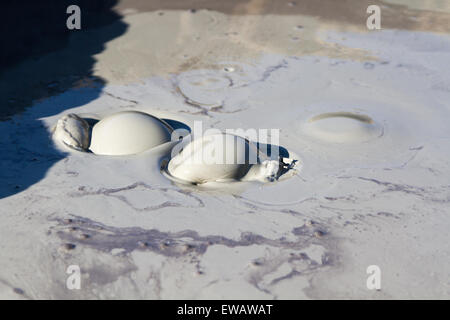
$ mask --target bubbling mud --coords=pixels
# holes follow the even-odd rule
[[[276,160],[264,159],[259,152],[256,147],[247,140],[239,136],[223,133],[217,134],[205,135],[190,142],[177,154],[172,157],[168,163],[166,173],[169,178],[178,182],[182,182],[194,184],[200,184],[210,182],[255,181],[267,182],[277,180],[285,170],[289,159],[282,159]]]
[[[132,111],[126,111],[113,114],[99,121],[93,128],[90,149],[94,154],[109,155],[125,155],[136,154],[170,141],[173,129],[165,122],[151,115],[142,112]]]
[[[82,151],[88,149],[90,142],[90,127],[87,121],[83,119],[75,114],[69,114],[64,116],[58,120],[56,125],[53,130],[54,139],[62,143],[68,147],[74,149]]]
[[[213,134],[204,135],[191,141],[192,136],[188,135],[180,140],[172,141],[172,133],[178,132],[163,120],[146,113],[135,111],[123,111],[108,116],[100,120],[91,127],[86,119],[74,114],[70,114],[59,119],[53,133],[54,139],[75,150],[89,152],[100,155],[130,155],[142,153],[162,145],[167,145],[163,149],[159,149],[157,157],[164,159],[162,167],[164,175],[173,181],[185,184],[203,184],[209,182],[230,182],[247,181],[272,182],[277,180],[282,176],[286,177],[293,174],[299,167],[298,161],[280,155],[273,150],[278,146],[271,146],[270,151],[265,152],[259,143],[250,141],[240,136],[221,132]],[[149,153],[145,157],[153,157]]]
[[[130,155],[140,153],[160,145],[171,141],[172,127],[164,121],[147,113],[136,111],[123,111],[108,116],[98,121],[92,128],[86,120],[75,114],[68,114],[59,119],[53,131],[53,138],[57,141],[70,148],[80,151],[90,151],[95,154],[104,155]]]
[[[309,119],[304,128],[305,133],[313,137],[326,142],[338,143],[359,142],[368,141],[381,135],[383,131],[381,126],[368,116],[363,114],[348,112],[330,112],[317,115]]]

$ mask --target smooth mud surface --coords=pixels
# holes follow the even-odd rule
[[[171,141],[172,128],[161,120],[146,113],[131,111],[126,111],[112,114],[98,121],[93,127],[91,141],[89,148],[93,153],[103,155],[128,155],[137,154]]]

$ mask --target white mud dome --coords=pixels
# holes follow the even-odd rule
[[[383,131],[381,126],[377,124],[374,120],[367,115],[349,112],[331,112],[320,114],[311,118],[304,127],[305,133],[318,139],[328,142],[342,143],[351,142],[359,142],[368,141],[381,135]]]
[[[107,116],[96,123],[92,128],[92,135],[91,129],[87,121],[75,114],[68,114],[59,119],[53,133],[54,139],[71,148],[81,151],[91,151],[96,154],[103,155],[130,155],[140,153],[170,141],[173,128],[168,124],[162,120],[149,114],[137,111],[123,111]]]
[[[280,177],[290,164],[284,163],[282,159],[278,160],[263,159],[254,145],[242,137],[230,134],[221,133],[203,136],[189,143],[182,149],[178,153],[174,155],[168,164],[167,170],[171,178],[177,181],[187,182],[197,184],[215,181],[216,182],[239,181],[259,181],[263,182],[274,181]],[[293,163],[291,159],[285,159],[284,161]]]
[[[170,141],[172,129],[168,124],[155,117],[145,113],[133,111],[126,111],[113,114],[99,121],[93,128],[90,150],[96,154],[107,155],[125,155],[136,154]]]
[[[271,158],[254,144],[242,137],[230,134],[218,133],[203,136],[192,141],[190,135],[178,143],[174,140],[174,148],[170,151],[172,156],[169,162],[165,160],[163,164],[163,175],[176,182],[195,184],[210,182],[254,181],[267,182],[273,182],[296,166],[297,160],[279,157]],[[168,123],[147,113],[136,111],[122,111],[105,117],[99,121],[91,128],[86,120],[75,114],[68,114],[59,119],[54,130],[53,137],[57,142],[77,151],[91,151],[95,154],[102,155],[132,155],[141,153],[171,141],[171,136],[175,131]],[[161,157],[168,158],[169,148],[155,154],[146,154],[145,157]]]

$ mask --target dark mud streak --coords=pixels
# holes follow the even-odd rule
[[[185,104],[186,104],[199,110],[198,112],[191,112],[182,110],[179,112],[183,113],[187,113],[193,115],[204,115],[209,117],[213,117],[208,113],[211,112],[226,114],[232,114],[240,112],[246,109],[239,109],[231,111],[225,111],[224,108],[224,101],[223,101],[218,105],[208,105],[197,102],[191,99],[182,92],[178,85],[179,84],[175,84],[175,92],[183,98]]]
[[[418,153],[423,149],[423,146],[419,146],[421,147],[410,147],[409,150],[411,151],[415,151],[413,155],[408,159],[397,167],[400,168],[404,168],[417,157]],[[390,168],[386,168],[384,169],[388,170],[392,169],[392,167]],[[384,132],[384,126],[383,128],[383,134]]]
[[[263,236],[248,232],[243,232],[238,240],[236,240],[217,235],[200,236],[196,231],[190,230],[186,230],[175,232],[163,232],[156,229],[145,229],[138,227],[127,227],[121,228],[108,226],[83,217],[73,215],[70,219],[55,218],[50,221],[57,221],[57,225],[53,228],[56,233],[64,242],[76,244],[80,246],[86,246],[109,253],[113,248],[120,248],[125,250],[124,253],[129,253],[135,250],[148,250],[169,257],[177,257],[193,253],[200,255],[204,254],[209,246],[218,245],[223,245],[231,248],[255,245],[267,245],[273,247],[286,249],[301,250],[312,243],[321,242],[315,235],[316,230],[324,227],[317,225],[311,228],[305,227],[294,228],[292,232],[297,236],[297,241],[289,241],[282,237],[278,239],[268,239]],[[79,234],[84,234],[89,236],[80,239]],[[329,235],[324,232],[324,235]]]
[[[236,110],[230,111],[225,111],[224,101],[217,105],[208,105],[197,102],[193,100],[183,93],[179,86],[179,82],[175,78],[172,82],[175,92],[183,98],[184,103],[199,110],[199,111],[194,113],[186,111],[181,111],[179,112],[188,113],[194,115],[204,115],[209,117],[213,117],[208,113],[211,112],[226,114],[232,114],[240,112],[245,110],[247,108],[241,108]],[[231,77],[225,75],[225,77],[229,82],[229,88],[242,88],[247,87],[259,82],[263,82],[267,80],[273,73],[280,69],[288,67],[288,63],[286,59],[284,59],[276,65],[268,67],[263,73],[260,79],[255,80],[245,84],[240,85],[236,85]]]
[[[450,185],[444,185],[439,188],[431,187],[427,187],[427,188],[408,185],[406,184],[400,184],[389,182],[382,181],[372,178],[358,177],[358,179],[365,181],[371,182],[386,188],[382,191],[383,193],[390,192],[400,192],[417,196],[425,200],[433,202],[442,203],[446,203],[450,202],[450,198],[449,193]],[[446,197],[442,198],[436,197],[441,188],[444,192]]]
[[[212,116],[208,114],[209,109],[197,102],[193,101],[183,93],[179,87],[178,83],[174,82],[173,84],[175,88],[174,87],[175,92],[183,98],[185,104],[186,104],[199,110],[198,112],[181,111],[179,112],[195,115],[204,115],[210,117]]]
[[[271,289],[280,282],[292,279],[299,276],[308,276],[309,287],[303,292],[309,296],[314,290],[311,280],[316,271],[331,267],[337,267],[342,265],[338,254],[337,239],[331,239],[323,240],[320,244],[326,249],[320,261],[312,260],[305,252],[292,253],[288,256],[272,258],[270,260],[262,259],[255,265],[261,268],[253,273],[250,277],[249,281],[254,287],[263,292],[272,295],[274,299],[278,298],[276,294],[272,293]],[[287,263],[291,267],[291,271],[284,275],[276,278],[264,285],[264,278],[272,273],[277,271],[280,267]],[[293,233],[299,235],[313,238],[312,233],[315,233],[314,229],[318,224],[314,223],[315,226],[294,228]],[[311,244],[319,244],[315,241],[309,241],[305,248]],[[304,263],[300,266],[295,262],[302,261]]]
[[[170,207],[188,207],[179,203],[170,201],[166,201],[162,203],[157,205],[149,206],[142,208],[138,208],[133,205],[126,197],[120,194],[120,192],[132,190],[138,187],[153,191],[156,190],[164,192],[164,193],[169,191],[181,194],[185,196],[195,200],[198,208],[205,207],[204,202],[198,197],[184,190],[175,189],[167,188],[160,188],[154,187],[143,182],[137,182],[128,186],[117,188],[101,188],[97,190],[91,191],[87,191],[84,186],[78,188],[78,192],[73,193],[69,194],[69,196],[78,198],[88,196],[102,195],[115,198],[121,201],[132,208],[133,210],[141,212],[158,210],[159,209]]]
[[[277,256],[256,258],[253,263],[254,269],[247,274],[246,281],[260,291],[272,296],[275,300],[278,296],[272,292],[275,286],[282,281],[292,279],[298,276],[307,276],[310,284],[304,293],[313,292],[314,288],[310,279],[316,271],[332,267],[338,267],[341,263],[338,250],[339,239],[329,233],[324,224],[314,221],[302,226],[291,229],[295,240],[286,240],[285,236],[273,240],[251,232],[243,232],[237,240],[217,235],[200,236],[195,230],[184,230],[176,232],[165,232],[154,229],[145,229],[138,227],[112,227],[80,216],[73,215],[69,218],[51,218],[50,221],[56,222],[55,226],[51,228],[53,234],[57,235],[62,242],[76,244],[77,250],[87,247],[108,254],[114,249],[123,249],[119,256],[126,257],[133,251],[149,251],[170,258],[187,258],[189,264],[193,265],[198,275],[203,275],[205,272],[201,265],[201,258],[210,246],[221,245],[229,248],[246,247],[257,245],[281,249]],[[313,260],[303,251],[313,244],[322,246],[325,250],[320,262]],[[287,274],[266,283],[265,278],[287,263],[293,269]],[[159,271],[152,271],[149,276],[158,284],[162,284]],[[155,293],[160,296],[160,287]],[[218,281],[216,278],[208,286]],[[89,235],[82,238],[80,234]],[[317,236],[319,230],[321,236]]]
[[[273,286],[277,284],[282,281],[291,279],[298,276],[311,274],[318,269],[330,264],[327,262],[323,263],[326,258],[323,258],[322,261],[317,262],[311,259],[308,255],[304,253],[298,254],[293,254],[284,261],[290,264],[300,261],[304,263],[300,271],[298,266],[293,266],[291,271],[287,274],[276,278],[270,281],[269,286]],[[326,255],[328,258],[328,253]]]
[[[275,285],[280,282],[284,280],[292,279],[294,277],[298,276],[302,274],[303,273],[296,270],[292,270],[290,273],[284,276],[279,277],[271,281],[270,285]]]
[[[139,103],[138,101],[124,98],[120,97],[105,91],[103,91],[103,95],[104,94],[113,98],[121,101],[128,102],[132,103],[134,105],[138,105]]]
[[[262,75],[259,79],[237,86],[235,87],[238,88],[242,88],[251,86],[256,83],[265,81],[269,78],[270,78],[273,73],[281,69],[289,67],[288,66],[288,62],[285,58],[279,63],[277,64],[272,66],[268,66],[264,71]]]
[[[259,81],[263,82],[264,81],[268,79],[272,74],[273,73],[278,70],[283,68],[287,68],[288,64],[288,63],[284,58],[281,63],[277,64],[278,65],[268,67],[264,73]]]
[[[11,292],[21,296],[26,299],[30,300],[31,298],[24,290],[18,287],[15,287],[12,285],[7,281],[3,279],[0,279],[0,283],[10,288],[11,288]]]

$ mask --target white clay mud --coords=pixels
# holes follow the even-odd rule
[[[170,141],[172,129],[168,124],[157,118],[146,113],[135,111],[126,111],[117,113],[104,118],[94,125],[92,132],[92,136],[90,149],[93,153],[103,155],[127,155],[136,154]]]
[[[172,156],[166,167],[168,177],[179,182],[197,184],[209,182],[253,181],[267,182],[277,180],[281,175],[290,170],[294,160],[283,158],[270,159],[267,155],[246,139],[233,134],[219,133],[202,136],[192,141],[186,140],[172,148]],[[89,150],[96,154],[107,155],[126,155],[137,154],[171,141],[171,134],[173,130],[167,123],[146,113],[134,111],[126,111],[113,114],[102,119],[93,126],[91,136],[89,138],[90,126],[85,120],[74,114],[70,114],[60,119],[56,126],[54,137],[70,147],[82,151]]]
[[[86,121],[75,114],[67,114],[58,120],[56,125],[54,129],[53,136],[55,140],[59,141],[65,145],[71,148],[78,150],[83,151],[89,148],[90,140],[90,129],[89,125]]]
[[[366,115],[348,112],[331,112],[320,114],[309,119],[304,128],[307,134],[322,141],[335,143],[358,142],[368,141],[382,134],[382,128],[372,119]]]
[[[167,169],[170,176],[180,181],[197,184],[215,181],[217,182],[236,181],[274,181],[280,174],[284,164],[277,160],[262,160],[259,156],[256,147],[243,138],[238,136],[223,133],[221,134],[206,135],[196,139],[188,144],[177,154],[169,161]]]

